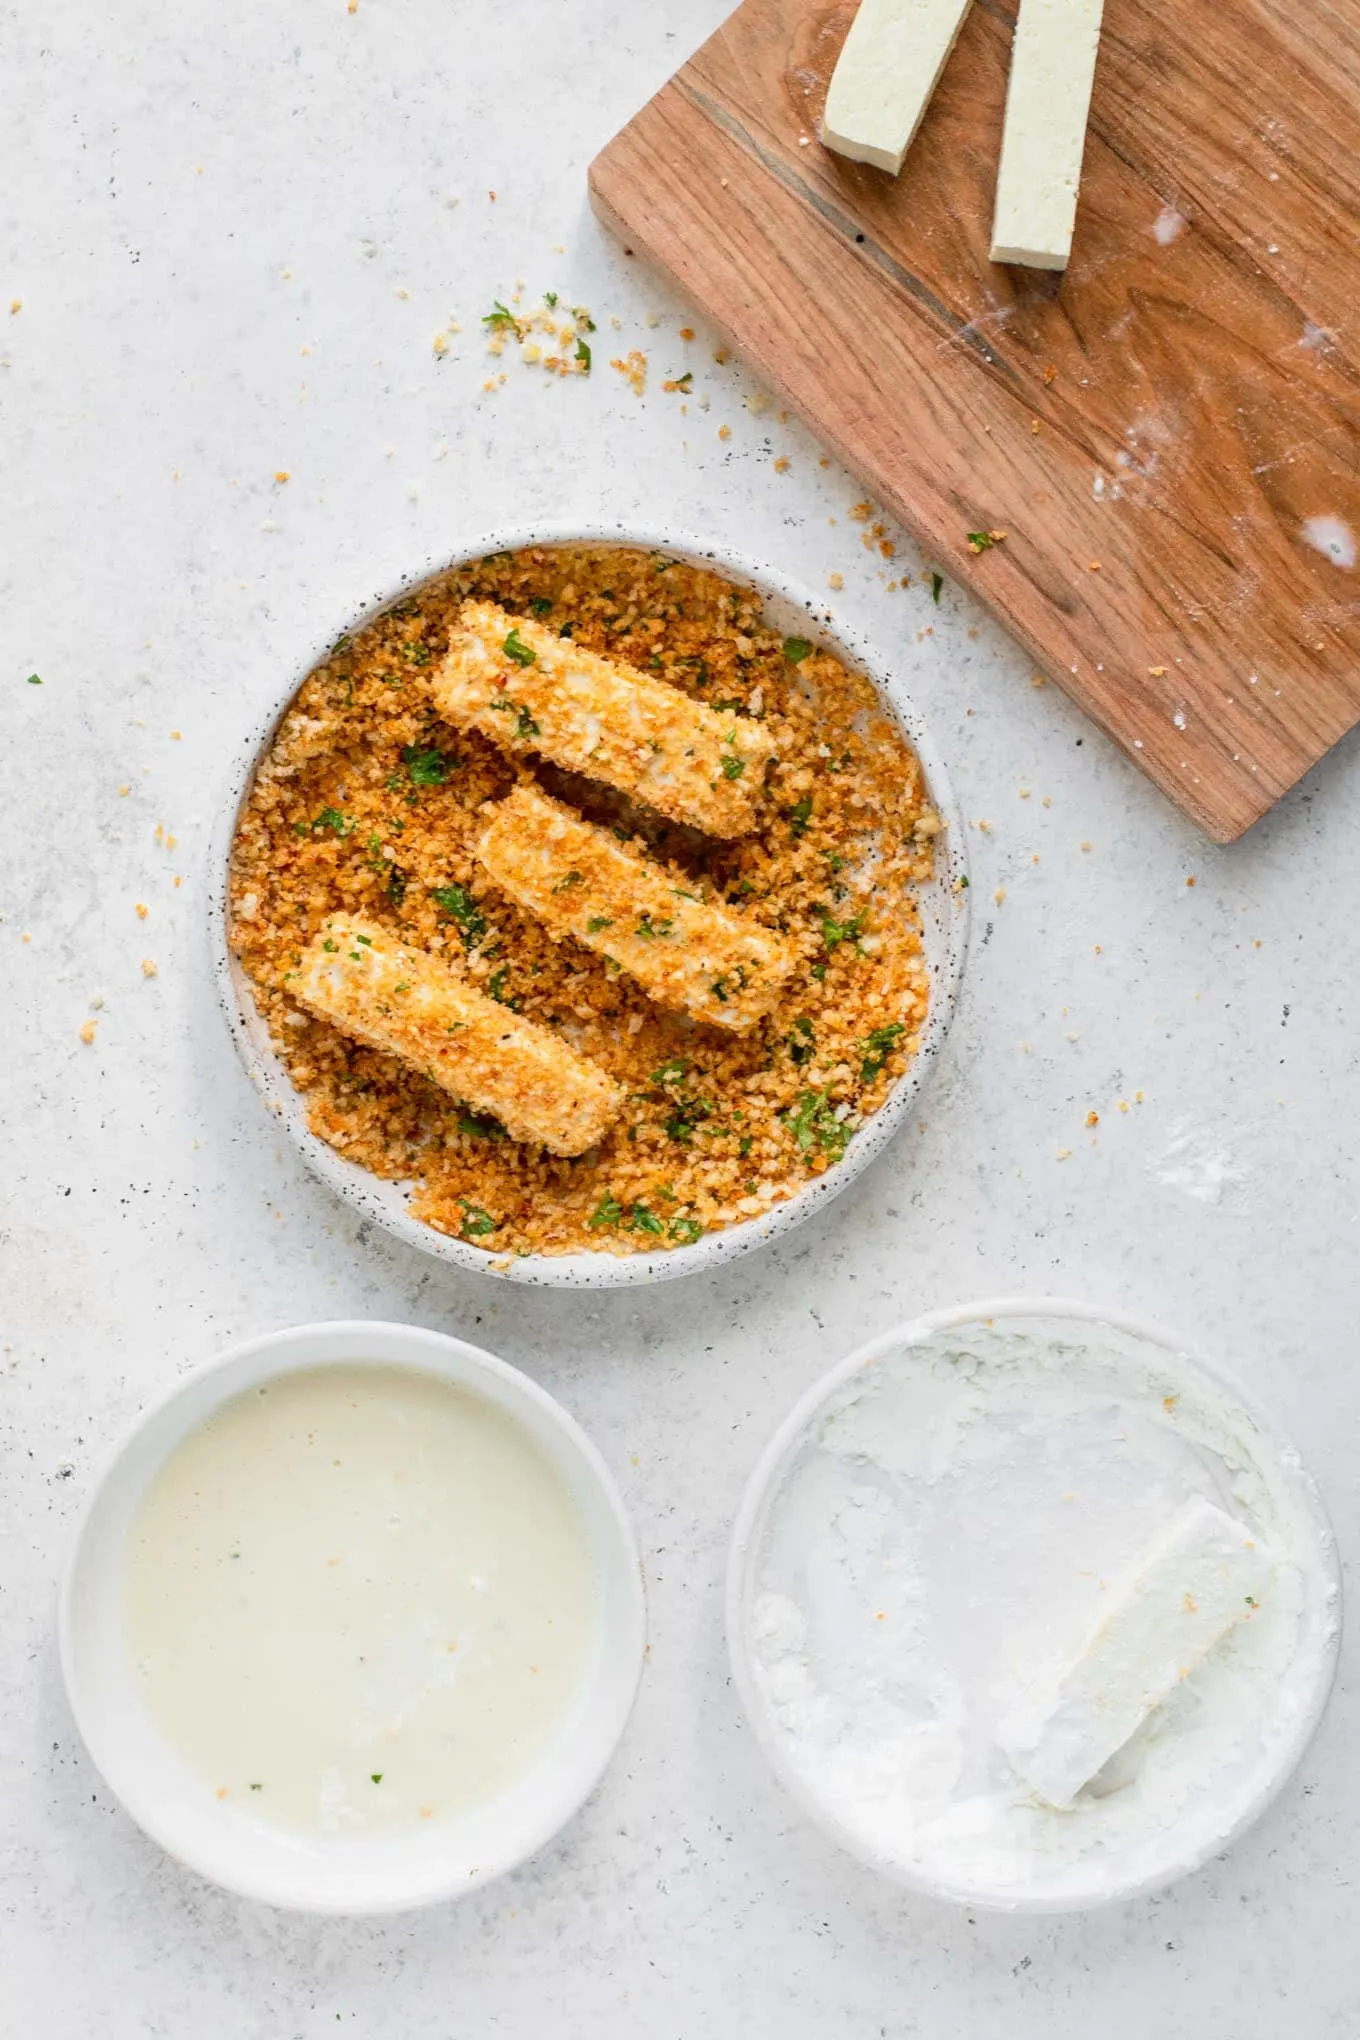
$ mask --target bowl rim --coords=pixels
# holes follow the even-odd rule
[[[293,1325],[240,1341],[183,1373],[143,1405],[104,1454],[70,1529],[57,1592],[56,1635],[62,1680],[71,1714],[91,1762],[115,1801],[133,1822],[176,1862],[240,1897],[299,1913],[335,1916],[378,1916],[441,1903],[508,1874],[545,1848],[574,1818],[598,1785],[619,1747],[633,1710],[647,1650],[645,1578],[636,1536],[620,1491],[598,1447],[570,1411],[529,1374],[457,1335],[395,1321],[346,1318]],[[573,1466],[601,1508],[605,1536],[616,1548],[608,1563],[616,1604],[602,1619],[598,1660],[590,1689],[592,1740],[586,1748],[565,1747],[558,1766],[562,1782],[546,1799],[541,1817],[501,1850],[482,1851],[473,1875],[461,1869],[386,1893],[367,1892],[358,1900],[291,1890],[283,1897],[278,1882],[223,1868],[211,1850],[170,1831],[154,1796],[117,1745],[117,1733],[100,1727],[87,1676],[80,1666],[81,1617],[75,1605],[99,1512],[126,1461],[178,1403],[205,1399],[145,1474],[135,1492],[139,1500],[171,1451],[250,1383],[329,1365],[365,1365],[417,1371],[467,1383],[523,1426],[526,1404],[539,1415],[552,1442],[538,1444],[560,1472]],[[308,1356],[319,1343],[341,1346],[349,1339],[363,1353]],[[273,1361],[263,1377],[248,1372],[252,1360]]]
[[[1222,1853],[1262,1816],[1293,1777],[1318,1727],[1333,1689],[1342,1637],[1343,1586],[1335,1534],[1318,1483],[1285,1432],[1229,1370],[1205,1359],[1197,1346],[1145,1316],[1078,1298],[1013,1295],[936,1308],[899,1322],[853,1350],[818,1379],[798,1399],[765,1445],[745,1485],[731,1534],[724,1586],[724,1617],[728,1654],[734,1681],[751,1733],[778,1780],[805,1816],[840,1847],[895,1884],[930,1897],[974,1910],[1039,1916],[1090,1911],[1160,1891]],[[1324,1639],[1312,1694],[1263,1785],[1229,1825],[1174,1865],[1109,1890],[1073,1898],[963,1888],[883,1856],[844,1822],[790,1762],[754,1675],[747,1618],[753,1566],[758,1556],[765,1511],[808,1426],[843,1385],[866,1366],[904,1344],[940,1332],[989,1320],[1049,1318],[1103,1326],[1168,1351],[1237,1403],[1280,1455],[1313,1527],[1321,1570],[1335,1617]]]
[[[967,957],[971,919],[967,853],[960,811],[930,726],[871,635],[833,615],[831,608],[796,579],[737,549],[674,527],[664,530],[641,523],[567,518],[498,528],[426,559],[316,646],[263,716],[254,718],[231,763],[207,851],[207,930],[216,1002],[246,1073],[312,1172],[364,1218],[431,1257],[490,1277],[537,1286],[592,1289],[633,1287],[715,1268],[780,1237],[825,1207],[876,1159],[906,1122],[915,1099],[940,1061],[958,1004]],[[606,544],[663,552],[719,572],[805,612],[842,656],[867,677],[917,754],[933,806],[946,825],[936,840],[938,864],[930,890],[938,899],[953,898],[950,914],[941,914],[938,953],[926,944],[932,979],[931,1004],[919,1051],[881,1106],[850,1143],[845,1158],[791,1197],[752,1218],[667,1251],[618,1255],[580,1250],[561,1255],[496,1256],[414,1218],[403,1190],[346,1160],[307,1127],[304,1107],[264,1034],[245,975],[235,961],[228,938],[230,858],[236,827],[264,755],[298,690],[340,634],[355,634],[425,581],[493,553],[574,544]]]

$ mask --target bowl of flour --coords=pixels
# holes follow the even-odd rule
[[[969,1906],[1042,1913],[1085,1908],[1156,1889],[1199,1866],[1255,1820],[1292,1774],[1319,1720],[1335,1673],[1341,1591],[1333,1538],[1317,1490],[1295,1452],[1241,1396],[1162,1331],[1076,1302],[1005,1300],[940,1311],[885,1334],[841,1363],[800,1402],[771,1442],[749,1484],[734,1532],[728,1579],[728,1638],[736,1681],[757,1739],[784,1786],[833,1839],[896,1881]]]

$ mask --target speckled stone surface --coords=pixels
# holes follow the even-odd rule
[[[1066,1290],[1161,1316],[1229,1365],[1296,1437],[1322,1480],[1346,1554],[1356,1537],[1357,903],[1360,898],[1360,750],[1348,743],[1241,846],[1206,846],[952,588],[935,605],[911,547],[871,556],[848,513],[859,492],[792,424],[745,407],[751,386],[587,217],[587,158],[719,18],[722,0],[630,10],[611,0],[403,0],[183,9],[73,0],[0,14],[6,140],[0,260],[2,841],[6,1159],[0,1372],[0,1840],[4,2039],[285,2040],[339,2032],[364,2040],[595,2040],[1086,2040],[1350,2040],[1360,2018],[1352,1916],[1360,1795],[1351,1653],[1322,1734],[1276,1809],[1224,1859],[1156,1901],[1046,1924],[968,1915],[894,1892],[811,1832],[764,1774],[730,1691],[718,1622],[725,1538],[745,1475],[777,1418],[833,1357],[918,1308],[1003,1290]],[[918,1126],[806,1229],[732,1268],[650,1292],[585,1295],[519,1290],[436,1265],[364,1228],[305,1172],[243,1078],[212,1000],[202,933],[205,843],[233,749],[291,669],[358,604],[488,526],[576,514],[675,522],[766,556],[814,587],[841,573],[844,612],[892,647],[947,756],[970,829],[977,927],[961,1019]],[[647,1562],[653,1646],[636,1714],[605,1786],[557,1844],[521,1874],[457,1907],[378,1923],[301,1921],[228,1899],[174,1867],[112,1807],[73,1737],[52,1649],[53,1590],[74,1511],[109,1440],[162,1385],[232,1339],[295,1320],[369,1313],[455,1329],[531,1370],[587,1424],[623,1483]],[[599,325],[593,377],[561,383],[511,361],[495,391],[477,320],[517,282],[591,305]],[[644,401],[607,364],[633,346],[651,358]],[[692,367],[690,398],[661,386]]]

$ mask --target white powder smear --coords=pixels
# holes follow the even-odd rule
[[[1175,242],[1185,230],[1188,223],[1184,216],[1175,208],[1169,205],[1163,207],[1153,225],[1152,232],[1159,245],[1168,246]]]
[[[1296,1759],[1330,1675],[1337,1622],[1332,1556],[1298,1464],[1200,1371],[1153,1343],[1087,1320],[1014,1317],[929,1332],[859,1370],[810,1423],[764,1513],[746,1603],[750,1653],[761,1706],[787,1766],[850,1845],[970,1903],[1056,1909],[1163,1882],[1211,1854]],[[1036,1671],[1064,1660],[1092,1629],[1105,1595],[1183,1504],[1198,1495],[1244,1521],[1279,1559],[1270,1590],[1064,1812],[1044,1805],[1018,1778],[999,1746],[1008,1707]]]
[[[1229,1154],[1187,1122],[1177,1121],[1172,1124],[1166,1145],[1152,1167],[1152,1173],[1158,1182],[1204,1203],[1216,1204],[1222,1201],[1225,1192],[1242,1181],[1242,1172]]]
[[[1333,515],[1318,515],[1305,520],[1301,527],[1301,534],[1307,544],[1345,570],[1354,569],[1357,558],[1357,543],[1354,533],[1342,519]]]

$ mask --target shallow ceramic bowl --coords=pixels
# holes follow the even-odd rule
[[[870,680],[918,755],[933,806],[947,825],[938,840],[935,877],[921,895],[922,931],[930,984],[930,1010],[919,1053],[879,1110],[853,1138],[843,1160],[790,1199],[757,1217],[669,1251],[614,1255],[604,1251],[501,1259],[428,1226],[410,1213],[408,1186],[381,1179],[342,1156],[308,1129],[305,1105],[276,1053],[228,939],[228,864],[236,826],[256,773],[299,686],[339,633],[317,647],[241,751],[210,851],[210,934],[219,1001],[248,1074],[312,1170],[351,1205],[407,1243],[449,1263],[523,1283],[596,1289],[649,1283],[717,1266],[781,1236],[823,1208],[878,1155],[905,1122],[942,1049],[956,1005],[966,952],[968,920],[964,836],[942,761],[923,719],[895,679],[892,663],[863,636],[833,617],[824,604],[783,576],[724,547],[632,527],[572,525],[495,532],[420,571],[342,626],[350,636],[435,575],[498,551],[579,543],[606,543],[657,551],[717,571],[758,592],[772,626],[790,636],[809,629]]]
[[[566,1410],[528,1377],[482,1350],[430,1330],[385,1323],[341,1322],[289,1329],[240,1346],[188,1376],[145,1414],[120,1446],[84,1506],[60,1592],[59,1641],[63,1675],[76,1724],[108,1787],[142,1829],[185,1865],[234,1892],[273,1905],[321,1913],[379,1913],[411,1908],[460,1895],[517,1866],[551,1839],[592,1792],[620,1739],[632,1705],[644,1653],[645,1615],[639,1557],[620,1496],[600,1455]],[[527,1432],[564,1478],[577,1504],[594,1559],[600,1616],[597,1646],[572,1709],[550,1745],[526,1776],[463,1815],[409,1834],[364,1838],[294,1834],[252,1819],[247,1807],[219,1805],[160,1732],[143,1703],[123,1632],[122,1597],[126,1540],[143,1494],[170,1452],[223,1403],[273,1377],[339,1362],[422,1369],[494,1402]]]
[[[842,1847],[895,1883],[974,1909],[1036,1914],[1086,1910],[1156,1890],[1203,1865],[1255,1822],[1289,1781],[1317,1727],[1333,1684],[1340,1641],[1341,1584],[1335,1541],[1319,1492],[1294,1449],[1235,1383],[1187,1352],[1183,1342],[1137,1317],[1071,1300],[1017,1298],[940,1309],[886,1332],[844,1359],[807,1392],[776,1431],[748,1481],[733,1531],[726,1582],[726,1636],[736,1685],[757,1741],[779,1780],[805,1814]],[[1207,1388],[1231,1405],[1261,1464],[1270,1464],[1288,1498],[1307,1558],[1308,1586],[1295,1661],[1301,1668],[1289,1720],[1218,1806],[1169,1820],[1150,1865],[1094,1859],[1064,1880],[1062,1891],[1025,1882],[952,1884],[881,1850],[843,1817],[832,1795],[819,1792],[793,1760],[784,1730],[764,1695],[755,1667],[750,1628],[772,1505],[810,1430],[853,1378],[879,1360],[933,1334],[982,1325],[1001,1331],[1019,1322],[1059,1322],[1064,1336],[1079,1340],[1083,1326],[1112,1332],[1155,1369],[1172,1357],[1180,1378],[1203,1377]]]

